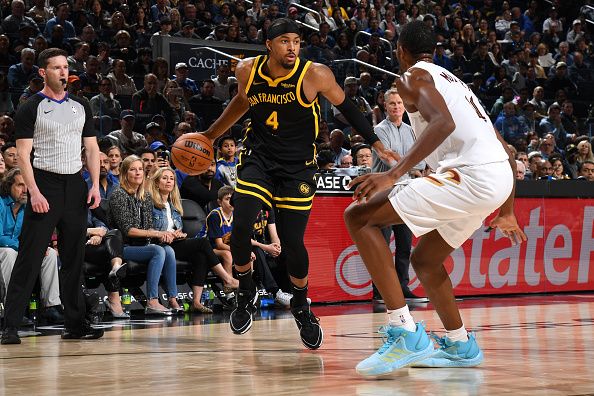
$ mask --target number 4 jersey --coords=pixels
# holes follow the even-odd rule
[[[320,108],[317,97],[310,103],[304,94],[303,85],[304,77],[312,62],[297,59],[293,68],[286,76],[275,79],[271,78],[265,74],[267,56],[257,56],[254,61],[246,88],[246,93],[249,101],[251,122],[246,132],[244,146],[247,151],[251,150],[267,158],[283,164],[301,164],[305,167],[315,166],[315,147],[314,142],[317,137],[320,119]]]
[[[429,166],[437,173],[441,173],[453,168],[485,164],[507,160],[508,156],[495,134],[494,128],[489,118],[478,99],[467,85],[445,69],[437,65],[421,61],[410,67],[424,69],[431,74],[436,88],[443,98],[455,123],[455,129],[426,160]],[[428,124],[418,111],[409,114],[413,130],[417,138],[422,134]]]

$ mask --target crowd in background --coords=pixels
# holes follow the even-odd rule
[[[238,143],[250,120],[246,117],[218,142],[218,161],[200,176],[189,176],[172,168],[168,148],[182,134],[203,130],[215,120],[238,91],[231,64],[219,63],[214,80],[192,81],[188,64],[181,62],[171,66],[166,58],[154,57],[152,49],[159,35],[237,43],[264,44],[267,26],[278,16],[298,20],[302,29],[301,57],[330,66],[347,94],[375,127],[386,118],[384,93],[393,85],[394,73],[401,73],[396,56],[398,35],[405,23],[419,19],[434,29],[437,38],[433,60],[467,84],[513,151],[518,163],[518,180],[594,179],[594,162],[590,119],[594,97],[594,50],[591,32],[594,27],[594,7],[587,1],[469,0],[279,0],[275,1],[165,0],[122,1],[114,0],[77,0],[66,2],[51,0],[13,0],[0,3],[0,175],[17,166],[13,116],[18,106],[44,88],[35,59],[44,48],[57,47],[67,51],[70,70],[66,91],[88,99],[104,159],[102,163],[102,193],[105,200],[124,183],[125,188],[119,199],[126,202],[126,194],[143,199],[145,191],[165,195],[164,190],[172,178],[174,186],[162,200],[152,197],[145,210],[155,209],[155,224],[130,219],[122,212],[119,218],[90,219],[89,244],[101,244],[112,220],[119,227],[126,245],[144,231],[156,232],[147,237],[166,243],[182,236],[160,222],[159,212],[167,206],[177,222],[183,211],[175,196],[194,201],[210,216],[202,236],[208,238],[216,258],[208,252],[191,285],[200,293],[205,269],[216,271],[230,291],[234,285],[231,275],[231,260],[223,227],[212,233],[215,224],[228,222],[230,214],[224,203],[228,194],[219,195],[221,187],[235,185]],[[325,170],[366,166],[371,167],[371,150],[338,110],[331,109],[320,122],[318,165]],[[274,230],[254,233],[254,246],[264,251],[265,262],[280,255]],[[266,264],[260,270],[262,283],[288,305],[282,276],[269,274]],[[175,285],[170,279],[176,271],[167,268],[166,252],[162,252],[162,272],[169,281],[169,297],[175,296]],[[121,315],[117,283],[109,288],[112,313]],[[264,212],[254,230],[267,229],[275,220]],[[161,270],[152,274],[152,295]],[[198,298],[194,308],[206,313]],[[341,62],[352,58],[365,63]],[[153,310],[162,311],[164,306],[154,305]],[[173,300],[170,309],[180,308]]]

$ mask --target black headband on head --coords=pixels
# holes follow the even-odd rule
[[[267,31],[267,39],[272,40],[275,38],[287,33],[291,33],[300,34],[299,27],[294,21],[283,18],[282,22],[278,22],[270,26]]]

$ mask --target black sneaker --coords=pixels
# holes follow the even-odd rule
[[[21,340],[19,336],[18,335],[18,329],[13,327],[8,327],[3,331],[0,344],[4,345],[13,344],[21,344]]]
[[[293,315],[300,332],[301,339],[305,347],[314,350],[319,348],[323,342],[323,332],[321,327],[319,324],[319,320],[312,312],[308,304],[307,306],[291,307],[291,311]]]
[[[62,339],[71,339],[88,340],[97,339],[101,338],[104,334],[104,329],[96,329],[90,326],[90,324],[86,321],[84,321],[81,327],[76,329],[65,329],[61,336]]]
[[[64,319],[62,307],[58,305],[55,306],[47,307],[42,314],[45,320],[46,320],[48,324],[62,324],[64,323]]]
[[[236,294],[236,306],[230,315],[230,325],[232,332],[239,335],[246,333],[251,328],[253,321],[253,313],[257,310],[256,304],[258,297],[257,290],[255,289],[251,291],[243,289],[237,289]]]

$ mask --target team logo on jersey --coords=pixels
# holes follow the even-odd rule
[[[299,186],[299,190],[301,194],[305,196],[309,196],[311,192],[311,187],[306,183],[301,183]]]

